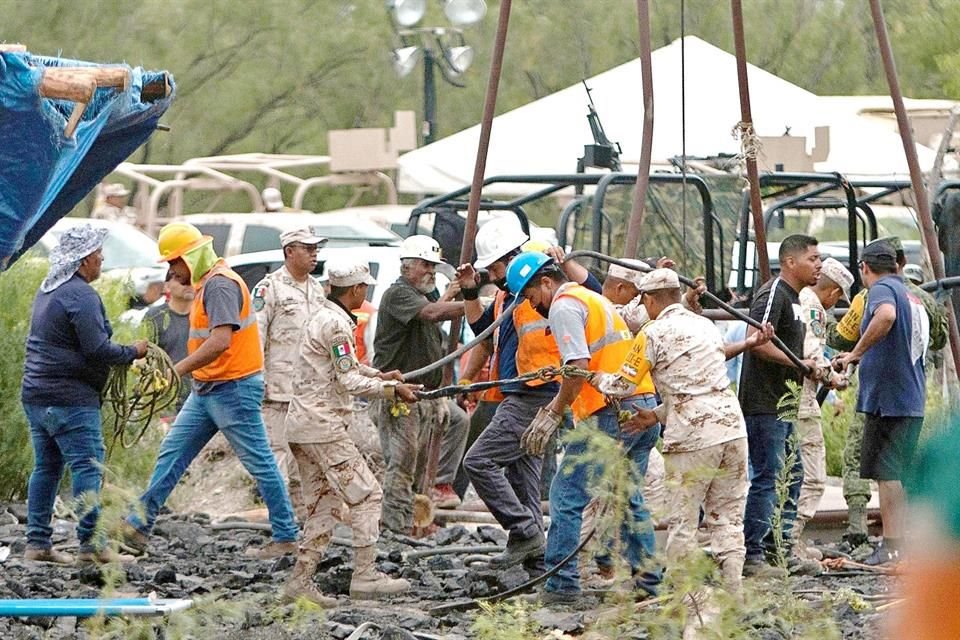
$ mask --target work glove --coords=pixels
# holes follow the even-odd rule
[[[520,447],[530,455],[537,456],[542,456],[551,437],[558,428],[563,416],[544,407],[540,409],[528,427],[521,436]]]

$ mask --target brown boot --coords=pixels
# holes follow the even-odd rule
[[[370,546],[354,548],[354,570],[350,588],[350,597],[356,599],[375,599],[382,595],[391,595],[401,593],[409,590],[410,586],[409,582],[403,579],[393,579],[375,569],[376,549],[375,544]]]
[[[322,608],[334,608],[338,606],[338,601],[334,598],[322,594],[317,588],[313,581],[313,577],[322,554],[317,552],[303,551],[299,555],[290,578],[284,586],[281,593],[281,599],[287,603],[292,602],[300,598],[306,599]]]

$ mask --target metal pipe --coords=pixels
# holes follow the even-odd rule
[[[870,6],[878,44],[896,115],[902,142],[905,152],[922,232],[922,236],[935,277],[939,280],[945,277],[945,272],[942,254],[938,250],[938,239],[930,211],[928,196],[924,186],[910,123],[905,109],[897,75],[892,49],[888,37],[883,11],[879,0],[870,0]],[[951,308],[948,312],[950,342],[954,363],[960,363],[960,337],[956,318]]]
[[[643,272],[653,270],[644,264],[640,266],[617,259],[593,251],[574,251],[567,255],[565,259],[573,259],[577,257],[590,257],[603,261],[619,265],[632,270]],[[705,291],[703,296],[714,302],[717,306],[731,314],[737,319],[742,321],[755,328],[762,329],[762,324],[754,319],[724,302],[710,291]],[[811,374],[810,369],[803,363],[801,358],[787,347],[780,338],[775,335],[770,340],[776,346],[790,359],[794,366],[805,375]],[[694,280],[678,274],[679,281],[687,286],[695,288],[699,286]]]
[[[750,146],[754,135],[750,102],[742,8],[742,0],[731,0],[731,7],[741,109],[741,121],[738,125],[742,145],[745,139]],[[762,218],[762,208],[756,159],[751,149],[744,154],[748,177],[751,208],[754,224],[756,248],[760,273],[762,282],[769,280],[771,276],[766,243],[766,236]]]
[[[649,0],[636,0],[639,31],[639,51],[642,77],[643,109],[643,124],[641,146],[641,152],[631,215],[628,224],[624,256],[630,258],[635,258],[644,216],[644,210],[649,180],[649,173],[651,160],[654,119],[654,97],[653,92],[649,8]]]

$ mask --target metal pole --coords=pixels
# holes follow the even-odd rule
[[[771,276],[767,251],[765,228],[762,215],[762,207],[755,153],[748,147],[753,147],[755,134],[754,135],[750,102],[742,8],[742,0],[731,0],[731,6],[741,108],[741,121],[738,125],[741,141],[748,149],[745,155],[752,216],[754,223],[756,252],[761,281],[766,282]],[[754,283],[755,287],[760,283]]]
[[[625,257],[636,258],[647,195],[652,149],[652,141],[654,121],[654,99],[653,92],[649,11],[649,0],[637,0],[637,8],[639,32],[639,43],[642,78],[643,106],[643,125],[641,145],[641,153],[631,215],[628,223],[626,243],[624,251]]]
[[[424,51],[424,98],[423,145],[431,144],[435,140],[436,120],[436,91],[434,70],[435,60],[434,54],[431,48],[426,47]]]
[[[930,210],[927,191],[924,186],[911,128],[905,109],[896,71],[895,63],[886,28],[883,12],[879,0],[870,0],[870,6],[878,43],[897,119],[899,129],[907,160],[922,233],[922,237],[936,279],[941,279],[945,277],[943,258],[938,248],[938,241]],[[951,350],[955,363],[960,363],[960,337],[956,319],[953,313],[948,313]]]

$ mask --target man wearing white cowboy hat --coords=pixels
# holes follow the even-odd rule
[[[100,276],[103,260],[102,245],[108,230],[82,225],[64,231],[50,256],[50,269],[34,301],[26,352],[21,398],[29,424],[35,461],[28,488],[27,559],[71,565],[73,557],[51,547],[51,516],[65,464],[71,467],[73,497],[94,496],[93,507],[82,516],[77,528],[81,561],[113,562],[131,560],[103,546],[105,541],[94,535],[99,512],[96,497],[100,490],[105,450],[101,426],[100,399],[111,365],[128,364],[147,353],[147,341],[140,340],[131,345],[120,345],[111,340],[112,330],[100,297],[90,284]]]
[[[101,219],[126,222],[134,225],[137,221],[137,210],[127,205],[130,192],[123,183],[110,183],[102,186],[100,192],[104,202],[92,212],[90,217],[94,219]]]

